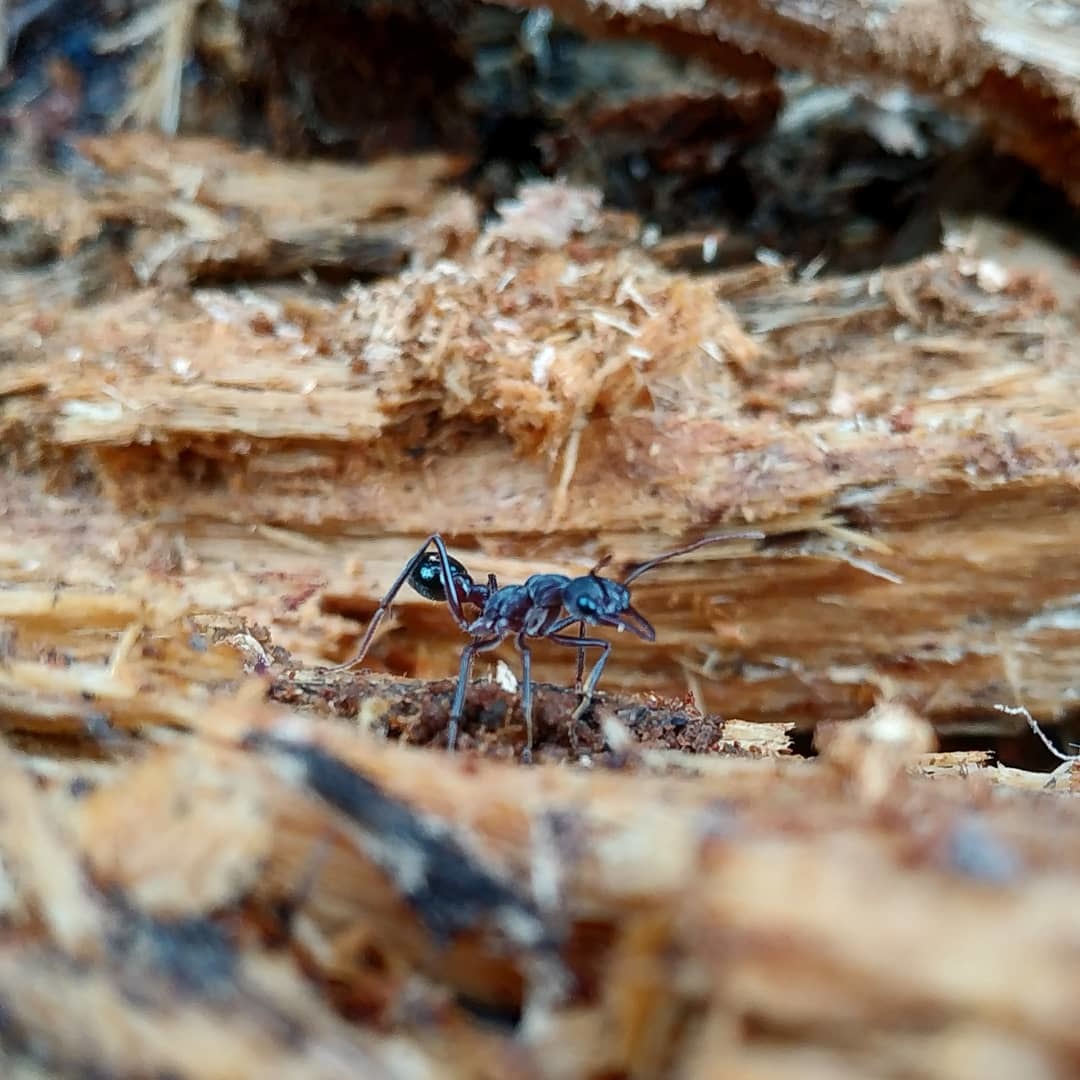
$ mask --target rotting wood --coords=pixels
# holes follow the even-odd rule
[[[1000,260],[962,249],[878,275],[796,282],[783,267],[751,267],[701,280],[664,272],[636,248],[634,219],[603,213],[590,191],[532,187],[455,264],[431,264],[453,223],[401,279],[339,298],[304,287],[187,292],[191,264],[181,260],[177,289],[153,288],[78,308],[117,267],[84,245],[59,274],[19,277],[0,337],[0,435],[4,452],[37,468],[0,474],[0,1065],[6,1077],[91,1075],[559,1078],[763,1076],[1060,1076],[1075,1070],[1080,822],[1074,761],[1050,775],[1000,767],[988,753],[934,753],[936,727],[970,724],[974,707],[1024,700],[1046,715],[1068,705],[1075,667],[1076,333],[1047,283]],[[571,731],[570,658],[538,689],[539,766],[522,769],[513,671],[473,686],[460,754],[441,752],[450,684],[380,673],[446,674],[462,642],[439,608],[407,599],[364,673],[321,672],[310,661],[346,653],[388,579],[431,526],[452,528],[454,549],[477,571],[517,581],[536,569],[582,570],[607,551],[619,566],[743,516],[763,522],[768,541],[714,549],[642,581],[637,601],[661,626],[657,647],[620,643],[592,715]],[[818,728],[816,761],[789,749],[795,722],[848,717]],[[721,716],[700,715],[690,698],[719,700]]]
[[[466,193],[446,189],[468,162],[437,154],[389,158],[361,167],[325,162],[288,162],[211,138],[167,139],[149,132],[130,132],[104,137],[86,137],[79,144],[81,152],[104,175],[75,184],[69,177],[37,170],[7,176],[0,202],[0,219],[10,231],[9,248],[21,237],[21,263],[31,264],[31,249],[55,258],[54,274],[13,275],[0,294],[17,301],[44,280],[56,287],[85,259],[83,291],[94,291],[123,263],[134,282],[179,287],[194,282],[283,279],[314,271],[343,278],[394,273],[416,256],[432,261],[476,237],[476,208]]]
[[[1067,519],[1076,511],[1077,423],[1071,408],[1079,366],[1074,324],[1045,280],[963,247],[888,271],[817,281],[792,280],[783,267],[692,277],[663,270],[625,242],[626,221],[609,218],[585,192],[559,186],[534,193],[458,260],[353,290],[341,301],[295,294],[198,291],[191,298],[141,291],[41,322],[31,307],[16,311],[3,333],[15,362],[4,368],[0,426],[47,462],[81,461],[121,513],[105,512],[133,566],[167,568],[185,602],[200,610],[242,609],[303,661],[344,657],[391,579],[425,534],[440,529],[474,571],[516,582],[541,569],[580,573],[606,552],[618,565],[649,558],[686,537],[747,520],[763,526],[776,542],[711,549],[642,579],[635,593],[660,632],[658,645],[620,640],[603,686],[676,698],[690,691],[705,709],[728,717],[804,723],[862,713],[882,695],[906,700],[944,725],[970,723],[973,708],[1013,729],[991,706],[1023,702],[1045,719],[1069,707],[1079,642],[1069,614],[1080,585]],[[407,593],[370,663],[419,676],[450,676],[463,641],[444,613]],[[25,495],[4,524],[20,581],[50,591],[73,543],[91,567],[101,560],[78,526]],[[538,678],[566,686],[570,666],[562,650],[538,649]],[[106,581],[130,574],[114,553]],[[159,519],[125,531],[126,514]],[[547,214],[539,233],[527,214]],[[37,559],[28,538],[51,554]]]
[[[1080,65],[1076,62],[1080,17],[1072,6],[1043,2],[1018,4],[1008,0],[959,0],[930,4],[917,0],[806,0],[701,0],[690,3],[650,0],[544,0],[543,6],[591,33],[654,39],[659,45],[702,56],[738,76],[768,82],[777,68],[806,71],[828,83],[868,80],[888,86],[899,84],[932,96],[944,107],[975,119],[1004,150],[1028,162],[1080,203]],[[529,0],[528,7],[540,7],[540,0]]]
[[[69,882],[65,892],[20,873],[2,893],[10,931],[0,954],[0,997],[9,1021],[2,1049],[62,1071],[75,1063],[114,1074],[153,1066],[189,1080],[220,1075],[223,1060],[266,1075],[343,1076],[344,1058],[378,1076],[590,1077],[632,1068],[641,1077],[714,1075],[717,1067],[803,1077],[815,1061],[846,1077],[913,1069],[923,1077],[953,1077],[949,1061],[995,1060],[1034,1076],[1054,1076],[1080,1052],[1070,1006],[1078,989],[1069,950],[1080,938],[1075,902],[1080,805],[1067,785],[1038,794],[1019,789],[983,763],[943,773],[943,756],[920,757],[931,729],[921,717],[886,709],[842,729],[820,760],[712,755],[673,768],[634,755],[608,769],[533,768],[390,745],[355,727],[268,704],[265,682],[234,692],[224,688],[184,726],[188,733],[153,744],[159,718],[149,711],[137,727],[152,740],[106,765],[4,752],[0,767],[10,813],[60,837],[49,873]],[[152,685],[163,650],[191,646],[161,638],[126,655],[130,678]],[[0,829],[3,867],[21,866],[34,833]],[[71,929],[97,923],[109,930],[88,953]],[[189,652],[188,674],[198,679],[198,655]]]

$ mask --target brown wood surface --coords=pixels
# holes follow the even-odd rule
[[[861,713],[883,694],[907,701],[943,724],[1004,721],[991,706],[1020,700],[1046,719],[1070,709],[1079,640],[1072,616],[1080,571],[1068,522],[1077,514],[1077,351],[1073,310],[1061,301],[1076,271],[1010,260],[1008,249],[948,252],[868,275],[807,281],[767,266],[695,276],[664,270],[625,238],[626,222],[600,212],[588,191],[538,188],[453,264],[440,260],[332,299],[298,289],[134,289],[89,305],[44,310],[29,296],[2,331],[12,360],[1,370],[2,424],[24,459],[91,474],[103,494],[36,498],[32,480],[1,520],[21,590],[64,588],[56,569],[78,555],[94,588],[168,564],[181,608],[237,608],[271,629],[275,640],[307,662],[345,658],[388,584],[424,536],[439,530],[474,573],[512,583],[544,569],[578,574],[609,553],[614,570],[715,530],[752,523],[770,540],[709,548],[640,580],[634,594],[659,631],[657,644],[620,639],[603,685],[694,698],[724,716],[807,724]],[[406,591],[371,661],[402,674],[451,676],[463,640],[445,612]],[[567,685],[573,666],[561,649],[539,649],[540,678]],[[178,145],[178,161],[207,147]]]
[[[1071,719],[1078,658],[1078,271],[1036,238],[984,221],[951,222],[941,251],[868,274],[819,277],[760,251],[753,261],[696,275],[679,270],[709,235],[654,236],[587,187],[533,183],[488,221],[452,154],[357,164],[286,161],[216,140],[126,132],[82,144],[98,172],[19,166],[0,189],[0,1066],[4,1077],[558,1078],[1061,1077],[1078,1071],[1080,824],[1075,761],[1048,772],[1005,767],[992,752],[1003,732],[1039,750],[1019,705],[1047,721]],[[1059,37],[1030,31],[1045,5],[769,2],[643,3],[560,7],[688,49],[724,39],[714,58],[765,78],[794,61],[833,75],[882,75],[940,95],[1076,195],[1075,76]],[[513,650],[476,669],[456,755],[443,750],[461,636],[442,609],[405,592],[361,671],[327,671],[353,649],[384,590],[425,534],[439,529],[477,576],[517,582],[536,571],[582,572],[607,555],[611,574],[691,538],[749,525],[766,535],[703,549],[640,580],[634,601],[658,626],[655,645],[621,635],[592,710],[574,724],[573,655],[538,649],[535,765],[521,764],[524,735]],[[751,112],[763,130],[779,103],[770,88]],[[191,31],[196,5],[156,16]]]

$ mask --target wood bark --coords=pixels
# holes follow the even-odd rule
[[[805,71],[824,83],[870,81],[886,87],[902,85],[926,94],[984,128],[1002,149],[1022,158],[1080,202],[1080,51],[1080,18],[1073,7],[1044,0],[1020,4],[1002,0],[739,0],[559,0],[545,5],[562,18],[594,34],[651,39],[666,48],[704,57],[739,77],[766,81],[779,69]],[[539,8],[539,0],[525,5]]]

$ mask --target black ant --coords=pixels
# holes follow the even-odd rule
[[[583,576],[574,578],[559,574],[534,574],[522,584],[500,586],[492,573],[485,584],[476,583],[463,564],[451,556],[440,534],[431,534],[406,564],[376,610],[355,655],[349,661],[328,670],[345,670],[362,661],[394,598],[405,583],[427,600],[446,602],[455,621],[472,640],[464,647],[448,725],[448,747],[453,750],[475,655],[494,649],[512,635],[522,658],[522,705],[526,729],[525,760],[530,759],[533,739],[532,712],[531,654],[527,638],[540,638],[578,650],[576,690],[582,697],[570,720],[575,723],[587,710],[613,645],[605,639],[585,636],[588,624],[628,630],[645,641],[655,641],[655,629],[631,604],[630,583],[665,561],[715,543],[739,539],[763,540],[765,534],[755,530],[711,535],[633,567],[621,582],[599,576],[599,572],[611,559],[606,557]],[[602,650],[586,682],[582,684],[586,651],[592,647]],[[476,617],[470,620],[463,610],[466,605],[480,610]],[[564,632],[575,624],[580,625],[577,638]]]

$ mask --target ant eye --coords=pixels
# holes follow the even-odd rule
[[[592,624],[607,608],[605,595],[595,579],[588,577],[573,580],[566,588],[564,594],[564,603],[568,611],[573,615],[583,618]]]

